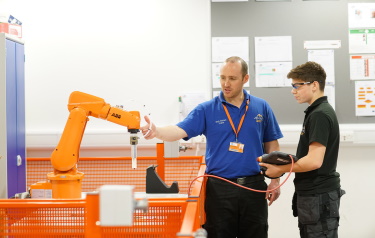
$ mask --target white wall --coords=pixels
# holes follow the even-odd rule
[[[112,105],[124,105],[125,110],[137,110],[144,114],[150,113],[154,122],[160,125],[176,123],[179,118],[179,110],[178,97],[187,92],[202,92],[210,96],[210,0],[144,0],[140,1],[128,0],[70,0],[60,1],[38,0],[20,0],[16,1],[0,0],[0,12],[8,12],[22,21],[26,55],[26,106],[27,134],[48,134],[62,131],[68,115],[67,104],[70,93],[77,90],[103,98]],[[122,127],[92,117],[87,126],[87,132],[104,130],[125,131]]]

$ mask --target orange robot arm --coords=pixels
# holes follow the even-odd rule
[[[99,118],[127,127],[129,132],[132,134],[130,141],[131,145],[136,145],[138,137],[136,135],[140,127],[140,115],[138,111],[126,111],[120,108],[112,107],[104,101],[104,99],[81,92],[76,91],[70,94],[68,107],[70,114],[60,140],[57,146],[51,156],[51,162],[55,170],[55,174],[69,172],[75,174],[77,165],[79,158],[79,152],[80,146],[85,129],[88,120],[88,116]]]

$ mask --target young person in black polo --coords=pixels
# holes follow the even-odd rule
[[[295,174],[294,185],[295,183],[295,193],[293,199],[293,212],[294,216],[298,216],[298,221],[301,238],[338,238],[340,197],[346,192],[341,189],[339,173],[336,171],[340,139],[339,124],[334,110],[328,102],[324,92],[326,78],[326,74],[323,68],[318,64],[314,62],[308,62],[294,68],[288,73],[287,77],[292,79],[292,93],[298,103],[308,103],[309,107],[305,111],[305,116],[296,155],[300,159],[294,164],[293,171]],[[259,165],[267,167],[266,176],[277,177],[290,170],[291,165],[286,165],[278,166],[262,163]]]

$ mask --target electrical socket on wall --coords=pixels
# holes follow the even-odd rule
[[[340,141],[345,142],[354,142],[354,132],[352,131],[343,131],[341,132],[340,133]]]

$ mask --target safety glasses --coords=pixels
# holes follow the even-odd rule
[[[313,82],[309,82],[297,83],[291,83],[291,86],[295,89],[299,89],[301,86],[313,83],[314,81]]]

